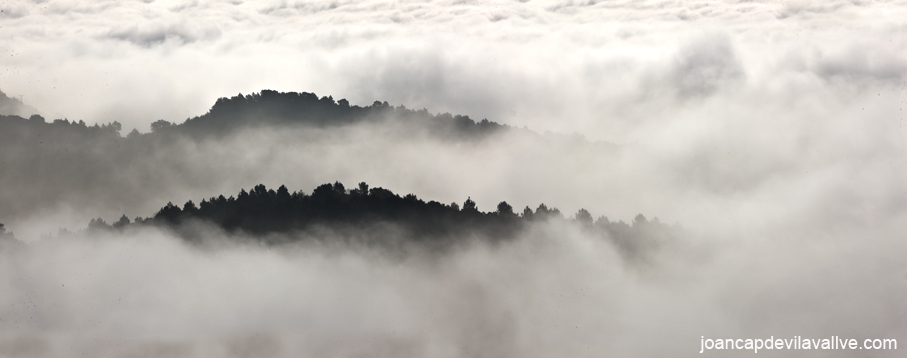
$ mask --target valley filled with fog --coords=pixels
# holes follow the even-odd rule
[[[907,5],[900,2],[557,2],[249,2],[219,3],[26,1],[0,0],[0,86],[0,303],[0,357],[575,357],[752,356],[750,350],[700,351],[700,338],[890,338],[907,345],[907,62]],[[760,350],[758,354],[776,357],[899,357],[898,350]]]

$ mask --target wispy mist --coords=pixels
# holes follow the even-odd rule
[[[325,355],[458,357],[465,356],[600,356],[602,352],[633,356],[696,356],[700,336],[784,336],[808,333],[818,336],[895,337],[903,336],[905,270],[899,257],[904,245],[867,238],[860,246],[835,237],[828,242],[717,245],[707,248],[686,242],[657,253],[652,265],[634,265],[625,261],[609,242],[586,236],[570,225],[540,224],[526,237],[495,247],[478,244],[441,256],[386,256],[367,248],[313,245],[272,249],[254,245],[194,247],[155,231],[138,231],[124,235],[47,240],[2,255],[2,354],[17,357],[78,355],[224,357]],[[828,356],[828,352],[803,352],[796,356]],[[765,352],[768,356],[792,356],[791,352]],[[845,267],[839,259],[846,254],[849,259]]]
[[[27,245],[2,246],[0,263],[0,357],[128,356],[243,357],[353,356],[402,357],[698,356],[700,337],[726,338],[811,337],[895,338],[907,345],[907,267],[904,234],[907,230],[907,8],[902,1],[671,2],[657,1],[414,1],[106,2],[0,0],[0,88],[10,97],[0,104],[0,113],[103,124],[117,121],[124,126],[114,142],[75,137],[53,142],[0,142],[0,221]],[[305,190],[337,180],[351,186],[361,181],[448,204],[472,198],[484,212],[505,200],[518,210],[545,203],[570,217],[580,209],[626,223],[640,213],[689,228],[690,236],[650,252],[644,262],[629,260],[611,240],[591,236],[568,222],[537,223],[519,238],[499,247],[476,242],[444,255],[389,256],[354,245],[258,245],[214,229],[208,235],[216,247],[192,245],[153,229],[38,239],[61,228],[80,230],[93,218],[148,217],[168,202],[183,204],[261,184]],[[178,123],[207,112],[217,98],[266,89],[313,92],[365,107],[375,101],[487,119],[519,128],[472,140],[443,139],[390,119],[329,127],[258,126],[212,137],[125,137],[135,128],[144,134],[157,119]],[[855,356],[849,351],[759,351],[760,357]],[[711,351],[701,356],[750,356],[750,351]],[[872,356],[897,357],[899,351],[874,351]]]

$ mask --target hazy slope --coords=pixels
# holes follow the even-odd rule
[[[43,117],[0,117],[0,159],[7,170],[0,172],[0,217],[24,237],[37,237],[37,232],[20,223],[39,220],[51,226],[78,227],[92,217],[126,214],[132,217],[146,214],[168,201],[179,202],[231,192],[260,183],[311,186],[326,182],[361,179],[397,185],[409,192],[424,192],[446,202],[461,201],[472,194],[484,207],[492,207],[504,199],[521,206],[558,199],[553,196],[528,197],[512,191],[527,188],[486,187],[478,191],[480,182],[468,179],[468,171],[494,178],[517,157],[532,158],[538,166],[521,169],[500,179],[513,181],[516,175],[535,176],[539,185],[550,186],[545,173],[555,163],[579,154],[609,156],[614,146],[586,142],[582,137],[535,133],[486,121],[475,122],[466,116],[436,115],[378,103],[362,108],[315,95],[264,91],[260,94],[219,99],[208,113],[176,125],[161,120],[152,125],[153,133],[133,132],[122,138],[119,123],[101,126],[58,120],[48,123]],[[528,189],[541,189],[537,184]]]

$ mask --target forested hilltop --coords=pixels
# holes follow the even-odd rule
[[[223,136],[241,128],[269,126],[287,126],[332,127],[369,122],[404,124],[411,133],[421,132],[444,138],[474,139],[480,138],[511,127],[483,119],[477,122],[466,116],[446,113],[433,115],[426,109],[416,110],[408,109],[404,106],[391,106],[386,102],[375,101],[372,105],[364,107],[349,104],[344,98],[338,101],[329,96],[318,98],[314,93],[280,92],[269,90],[263,90],[259,93],[219,98],[206,114],[186,119],[181,125],[161,119],[150,124],[150,133],[141,133],[136,129],[126,135],[126,139],[135,139],[147,135],[167,135],[180,134],[192,136]],[[105,136],[119,137],[123,126],[118,122],[89,126],[81,120],[56,119],[50,122],[40,115],[32,115],[28,119],[15,115],[0,115],[0,138],[7,143],[23,144],[35,139],[69,142],[73,139],[59,136],[73,135],[80,139],[103,140]],[[14,101],[7,98],[0,91],[0,98]]]
[[[89,125],[81,120],[57,119],[49,120],[37,114],[26,118],[15,115],[0,115],[0,181],[8,188],[17,188],[0,192],[0,220],[8,220],[59,205],[83,206],[109,202],[108,207],[119,206],[133,207],[147,201],[148,197],[184,187],[206,187],[237,176],[213,175],[217,170],[198,158],[219,156],[223,147],[238,148],[268,141],[288,152],[342,145],[353,146],[354,125],[365,125],[367,131],[380,131],[372,136],[393,144],[429,140],[440,144],[483,141],[495,133],[518,132],[528,136],[541,136],[525,129],[510,131],[511,127],[484,120],[477,122],[466,116],[430,113],[426,110],[413,110],[377,101],[366,107],[351,105],[345,100],[334,101],[330,96],[320,98],[312,93],[281,92],[264,90],[259,93],[218,99],[207,113],[178,124],[162,120],[151,123],[150,132],[142,133],[134,129],[123,137],[120,122]],[[287,134],[281,140],[251,135],[256,129],[272,137],[275,132]],[[238,163],[241,157],[219,158],[220,163]],[[21,104],[16,100],[0,95],[7,102]]]
[[[484,136],[510,127],[483,119],[477,122],[467,116],[446,113],[433,115],[426,109],[416,110],[408,109],[402,105],[395,107],[385,102],[375,101],[372,105],[364,107],[350,104],[346,99],[334,100],[332,96],[319,97],[313,93],[281,92],[270,90],[263,90],[258,93],[219,98],[207,114],[187,119],[183,124],[176,124],[161,120],[155,122],[150,126],[153,132],[180,133],[197,136],[212,135],[221,135],[246,126],[279,125],[301,125],[321,127],[340,126],[359,123],[392,120],[406,125],[411,129],[422,131],[441,137],[474,138]]]
[[[401,196],[383,188],[371,188],[364,181],[349,191],[341,182],[319,185],[310,195],[300,191],[290,192],[284,185],[275,190],[258,185],[248,191],[242,189],[237,196],[226,197],[222,195],[202,200],[197,204],[190,200],[180,207],[170,202],[151,217],[130,219],[124,215],[110,225],[101,218],[92,220],[87,227],[89,231],[127,230],[134,227],[151,226],[168,229],[190,241],[198,238],[206,229],[193,224],[203,223],[212,224],[226,232],[272,244],[301,240],[312,236],[303,234],[316,232],[323,236],[355,241],[364,240],[371,244],[410,242],[446,245],[470,239],[497,241],[515,238],[533,223],[557,220],[580,226],[584,230],[595,233],[615,243],[624,253],[634,256],[680,237],[684,230],[678,225],[667,225],[656,218],[649,220],[639,213],[630,225],[622,221],[612,222],[604,215],[596,219],[583,208],[570,218],[566,218],[558,209],[541,204],[534,210],[527,206],[518,213],[506,202],[498,203],[494,211],[482,212],[471,198],[467,198],[462,205],[455,203],[445,204],[435,201],[425,201],[412,194]]]
[[[469,167],[481,159],[496,158],[499,163],[511,158],[538,163],[556,163],[563,174],[588,168],[588,162],[561,160],[567,155],[584,154],[587,158],[607,156],[613,145],[587,141],[580,135],[542,134],[485,120],[476,122],[467,116],[431,113],[377,102],[364,107],[316,94],[264,90],[259,93],[218,99],[207,113],[178,124],[162,120],[152,123],[149,132],[130,131],[127,135],[120,122],[90,125],[81,120],[57,119],[49,120],[37,114],[29,117],[0,116],[0,181],[7,190],[0,191],[0,221],[16,226],[23,220],[57,211],[106,216],[122,213],[143,213],[155,209],[159,197],[194,197],[191,193],[231,191],[254,183],[273,181],[287,183],[290,178],[306,185],[335,179],[338,172],[363,173],[373,178],[404,174],[410,178],[457,174],[435,164],[438,158],[457,161]],[[420,165],[395,166],[413,159]],[[527,169],[525,176],[538,174]],[[524,148],[517,152],[508,148]]]

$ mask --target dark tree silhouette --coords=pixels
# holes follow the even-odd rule
[[[195,225],[185,225],[194,222],[203,222],[214,225],[228,232],[238,233],[274,244],[288,240],[297,240],[308,236],[295,234],[326,229],[347,240],[363,240],[362,232],[367,234],[369,245],[405,241],[444,246],[472,238],[496,241],[512,239],[532,224],[552,220],[577,223],[584,229],[614,242],[622,251],[635,258],[645,257],[643,253],[673,239],[680,233],[679,228],[663,224],[658,220],[647,221],[641,214],[635,218],[632,226],[621,222],[612,223],[604,216],[593,222],[591,213],[581,208],[572,220],[565,220],[558,210],[541,204],[534,213],[527,205],[521,216],[517,216],[510,205],[503,201],[498,204],[496,212],[481,212],[471,197],[466,200],[461,211],[456,203],[445,205],[435,201],[424,201],[412,193],[402,197],[384,188],[371,188],[362,181],[356,189],[347,191],[341,182],[321,184],[309,196],[300,191],[291,192],[283,185],[275,191],[260,184],[247,191],[242,188],[236,198],[220,196],[201,200],[197,206],[190,200],[180,207],[169,202],[154,215],[145,219],[137,218],[131,223],[125,214],[111,226],[101,218],[90,220],[88,231],[126,230],[136,226],[154,226],[170,230],[191,241],[201,237]],[[279,241],[274,234],[289,234]]]
[[[476,203],[472,200],[471,201],[471,197],[468,197],[464,203],[463,205],[463,209],[461,209],[465,212],[477,212],[478,210]]]
[[[163,130],[173,126],[174,124],[168,121],[161,119],[152,123],[150,126],[152,132],[159,132]]]
[[[515,216],[512,206],[507,203],[506,201],[501,201],[497,206],[497,213],[502,216],[509,217]]]
[[[93,219],[89,222],[88,227],[89,230],[94,230],[109,229],[111,226],[106,223],[102,218],[96,218],[98,219]]]
[[[352,105],[345,99],[334,101],[332,96],[324,96],[320,98],[313,93],[279,92],[271,90],[264,90],[247,95],[239,94],[229,98],[219,98],[206,114],[188,119],[180,125],[161,120],[152,124],[152,131],[197,136],[226,134],[238,128],[265,125],[298,125],[322,127],[340,126],[363,122],[386,122],[391,121],[407,125],[411,133],[429,133],[443,138],[480,139],[499,131],[512,128],[484,119],[478,123],[467,116],[453,116],[447,113],[432,116],[427,110],[411,110],[403,106],[393,107],[386,102],[376,101],[370,106],[363,107]]]
[[[205,114],[180,121],[160,119],[151,124],[152,133],[140,133],[140,129],[121,134],[122,126],[118,122],[89,125],[80,120],[71,121],[65,118],[49,120],[39,115],[25,117],[0,115],[0,182],[19,190],[0,192],[0,216],[4,216],[47,208],[63,203],[82,205],[112,201],[132,193],[129,197],[133,204],[151,198],[153,194],[148,191],[136,190],[140,181],[123,179],[124,174],[150,178],[162,173],[162,169],[178,169],[192,159],[173,156],[172,151],[183,146],[247,134],[240,131],[247,128],[296,129],[302,132],[308,128],[327,129],[364,123],[384,129],[400,140],[429,138],[442,143],[491,141],[497,138],[495,134],[505,132],[546,143],[556,138],[578,144],[577,137],[547,133],[542,135],[524,128],[518,129],[486,120],[476,121],[464,115],[434,114],[425,109],[414,110],[380,101],[369,106],[352,105],[346,100],[335,101],[331,96],[319,97],[312,93],[281,92],[264,90],[258,93],[218,99]],[[369,187],[358,192],[368,196]],[[21,200],[26,197],[35,200]]]
[[[119,220],[114,223],[112,227],[117,229],[122,228],[130,224],[131,223],[128,217],[125,214],[121,216]]]
[[[529,206],[526,206],[523,211],[521,217],[524,219],[528,220],[532,220],[534,215],[533,211],[532,210]]]
[[[575,217],[576,221],[577,221],[583,224],[588,225],[593,223],[593,219],[591,214],[585,209],[580,208]]]

